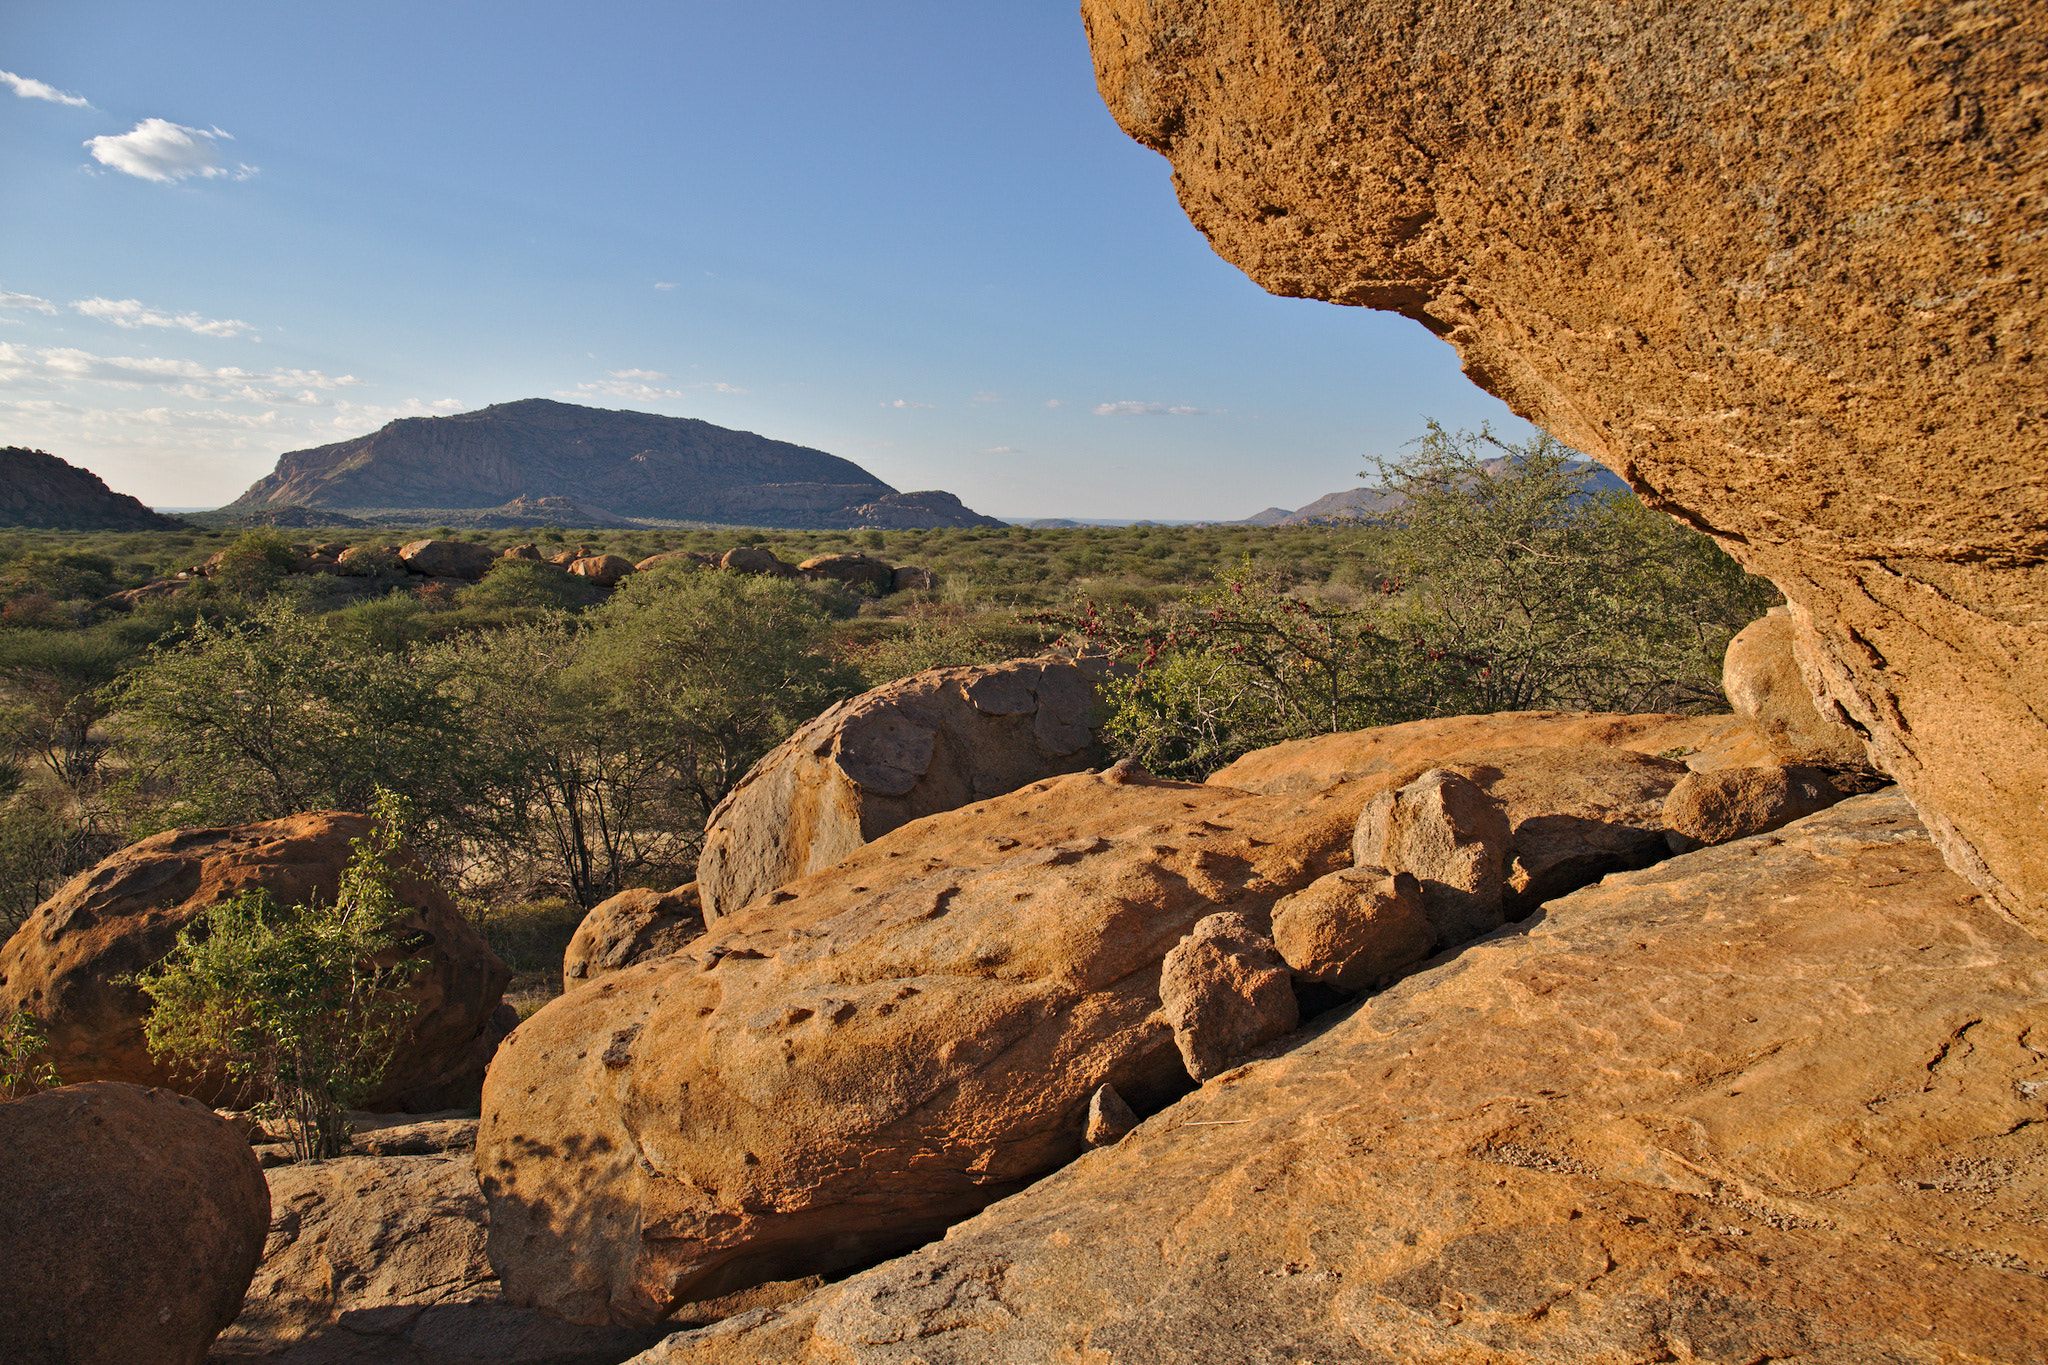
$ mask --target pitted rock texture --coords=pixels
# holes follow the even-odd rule
[[[1222,909],[1254,913],[1343,864],[1363,793],[1346,783],[1326,794],[1261,796],[1128,774],[1070,775],[902,827],[713,926],[687,956],[636,965],[552,1001],[508,1038],[488,1073],[476,1164],[490,1205],[490,1254],[509,1298],[579,1322],[653,1323],[674,1305],[769,1281],[833,1272],[908,1248],[1070,1160],[1081,1150],[1091,1094],[1106,1083],[1147,1114],[1192,1086],[1160,1010],[1160,961],[1201,919]]]
[[[758,762],[714,811],[708,823],[698,870],[704,914],[712,922],[786,883],[828,866],[908,821],[1014,791],[1028,783],[1100,764],[1095,683],[1102,673],[1097,663],[1046,658],[929,671],[871,690],[826,710]]]
[[[2048,777],[2048,386],[2043,379],[2048,140],[2040,74],[2048,67],[2048,5],[2042,0],[1764,7],[1703,1],[1644,8],[1596,0],[1494,7],[1384,0],[1083,0],[1100,93],[1126,132],[1170,159],[1182,208],[1222,255],[1273,293],[1399,311],[1456,347],[1468,375],[1524,416],[1609,465],[1649,503],[1703,530],[1787,594],[1802,666],[1867,739],[1872,760],[1906,787],[1953,868],[2048,934],[2048,844],[2038,836]]]
[[[1867,767],[1867,752],[1860,738],[1830,703],[1817,703],[1813,687],[1801,670],[1794,647],[1794,627],[1788,608],[1774,608],[1769,614],[1746,627],[1731,640],[1724,656],[1722,688],[1732,708],[1762,733],[1779,762],[1851,771]]]
[[[1551,905],[1529,932],[1499,934],[1371,999],[1286,1055],[1238,1070],[922,1249],[784,1307],[669,1338],[635,1365],[1019,1365],[1038,1361],[1211,1365],[1247,1359],[1560,1365],[1594,1361],[2007,1362],[2028,1358],[2048,1316],[2048,1125],[2041,1122],[2048,1085],[2048,951],[1951,874],[1902,796],[1860,796],[1783,830],[1616,877]]]
[[[200,1365],[214,1336],[235,1317],[262,1251],[270,1204],[262,1172],[240,1132],[199,1103],[168,1091],[92,1082],[0,1103],[0,1359],[16,1365]]]
[[[1845,795],[1829,783],[1821,770],[1796,766],[1765,766],[1686,775],[1672,790],[1663,807],[1667,838],[1674,851],[1683,851],[1767,832],[1836,804]]]
[[[154,964],[172,949],[178,932],[211,906],[247,890],[266,889],[281,906],[334,898],[353,841],[368,833],[372,822],[362,814],[326,811],[244,826],[166,831],[123,849],[65,884],[0,947],[0,1013],[26,1010],[44,1022],[50,1060],[65,1081],[112,1080],[175,1089],[215,1102],[252,1098],[233,1094],[222,1076],[198,1076],[166,1066],[150,1055],[141,1031],[149,1000],[120,979]],[[367,1109],[440,1108],[467,1085],[470,1096],[502,1030],[491,1027],[511,972],[467,922],[446,892],[414,869],[401,871],[394,890],[409,911],[395,923],[419,941],[413,950],[429,964],[406,990],[417,1011],[409,1034]]]
[[[629,889],[605,900],[591,910],[580,923],[564,955],[563,988],[565,992],[641,961],[679,953],[702,933],[704,925],[697,883],[692,882],[665,893],[644,889]]]

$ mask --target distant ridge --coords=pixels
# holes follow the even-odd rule
[[[552,508],[602,509],[621,520],[677,520],[792,528],[1000,526],[965,507],[949,492],[900,493],[852,462],[828,453],[697,420],[528,399],[446,417],[399,419],[364,437],[280,455],[276,469],[222,511],[239,513],[286,505],[353,513],[399,509],[472,509],[518,517]]]
[[[9,445],[0,449],[0,525],[69,530],[154,530],[179,528],[185,523],[155,512],[132,496],[112,492],[98,476],[43,451]]]
[[[1301,526],[1363,521],[1398,509],[1407,500],[1403,494],[1389,490],[1359,487],[1327,494],[1290,513],[1278,508],[1269,508],[1233,524],[1263,526]],[[1581,491],[1588,495],[1630,491],[1628,485],[1604,466],[1592,461],[1575,462],[1573,467],[1587,474]],[[1497,474],[1506,466],[1504,458],[1482,462],[1488,472]]]

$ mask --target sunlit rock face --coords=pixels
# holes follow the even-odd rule
[[[1182,206],[1220,253],[1274,293],[1400,311],[1456,347],[1475,382],[1617,471],[1650,503],[1706,531],[1789,596],[1802,672],[1907,790],[1950,865],[2039,933],[2048,933],[2048,846],[2037,836],[2048,785],[2048,398],[2040,368],[2048,92],[2048,3],[1635,6],[1591,0],[1490,5],[1289,0],[1083,0],[1101,93],[1127,132],[1170,159]]]

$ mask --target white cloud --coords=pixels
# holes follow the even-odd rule
[[[930,408],[935,405],[898,398],[892,401],[885,401],[879,406],[904,410]]]
[[[662,291],[671,290],[675,289],[677,286],[674,282],[660,281],[656,281],[653,285],[654,289]]]
[[[621,380],[650,381],[667,381],[672,377],[666,373],[641,369],[628,369],[608,372],[610,378]]]
[[[241,163],[231,168],[222,164],[216,142],[232,137],[218,128],[205,130],[179,125],[160,118],[144,119],[126,134],[96,136],[84,144],[99,163],[136,177],[159,183],[170,183],[192,176],[211,178],[227,176],[243,180],[257,173],[257,168]]]
[[[36,99],[74,107],[91,108],[89,101],[84,97],[60,91],[43,82],[0,70],[0,82],[10,87],[18,97],[29,99]]]
[[[1001,402],[1000,396],[992,391],[979,391],[969,401],[973,404],[989,404]]]
[[[1126,400],[1115,402],[1105,402],[1091,410],[1098,416],[1188,416],[1217,415],[1224,410],[1203,409],[1185,404],[1171,404]]]
[[[697,383],[690,386],[694,389],[705,390],[718,393],[740,395],[749,394],[750,390],[721,381],[713,382]]]
[[[21,309],[33,310],[47,314],[54,314],[58,311],[55,305],[47,300],[31,295],[0,290],[0,308]]]
[[[1005,445],[981,449],[977,453],[985,455],[999,455],[1021,453],[1020,448]]]
[[[723,382],[693,382],[681,388],[656,387],[673,379],[668,373],[641,369],[609,371],[605,380],[577,384],[574,389],[555,390],[553,396],[568,399],[607,397],[648,403],[669,401],[689,397],[691,391],[704,391],[728,394],[746,394],[750,390]]]
[[[1053,409],[1063,406],[1063,400],[1053,398],[1045,401],[1044,406],[1049,409]]]
[[[72,309],[81,315],[112,323],[123,328],[138,329],[143,327],[178,328],[200,335],[222,338],[232,338],[251,331],[249,324],[235,319],[209,319],[195,313],[169,314],[152,309],[133,299],[118,300],[96,297],[71,303]]]
[[[255,403],[323,406],[329,401],[320,394],[362,383],[352,375],[330,376],[318,370],[282,369],[258,372],[232,367],[212,368],[190,361],[159,357],[100,356],[77,348],[28,349],[0,343],[0,384],[31,390],[64,389],[80,383],[101,383],[125,388],[158,387],[198,400],[238,399]]]
[[[461,411],[466,405],[459,399],[447,398],[426,402],[410,397],[397,405],[360,405],[345,401],[335,402],[331,425],[346,432],[359,432],[376,429],[401,418],[437,416]]]

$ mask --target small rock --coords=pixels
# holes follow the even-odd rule
[[[1390,873],[1378,867],[1353,867],[1326,876],[1277,902],[1273,910],[1273,939],[1282,957],[1299,976],[1347,992],[1360,992],[1428,956],[1434,936],[1423,906],[1421,886],[1410,873]]]
[[[1089,1102],[1084,1140],[1091,1147],[1112,1146],[1138,1126],[1139,1119],[1113,1085],[1104,1084],[1095,1091]]]
[[[1420,882],[1423,906],[1440,947],[1465,943],[1504,923],[1504,903],[1512,830],[1502,806],[1470,779],[1444,769],[1432,769],[1404,787],[1377,795],[1362,811],[1354,833],[1353,865],[1410,873]]]
[[[1248,916],[1235,912],[1220,912],[1199,920],[1191,933],[1167,953],[1161,968],[1160,995],[1163,1011],[1190,1076],[1203,1082],[1230,1069],[1246,1052],[1296,1029],[1300,1021],[1290,972],[1270,938],[1260,932]]]
[[[1833,806],[1847,795],[1830,784],[1826,774],[1814,768],[1794,765],[1721,769],[1712,772],[1689,774],[1675,785],[1663,806],[1668,840],[1673,851],[1681,853],[1766,832]]]
[[[399,550],[399,560],[408,571],[426,576],[476,581],[481,579],[498,556],[489,546],[469,542],[427,539],[408,543]]]

